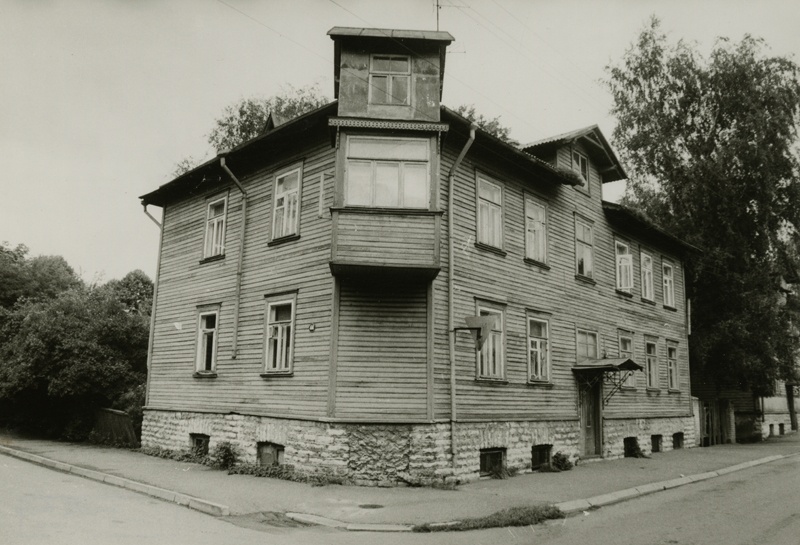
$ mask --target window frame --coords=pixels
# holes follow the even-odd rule
[[[213,258],[224,257],[226,248],[228,200],[228,194],[217,195],[206,200],[206,215],[204,232],[203,253],[203,259],[209,259]],[[211,212],[212,208],[221,202],[223,205],[223,210],[222,215],[211,217]],[[214,244],[215,232],[216,224],[221,224],[220,230],[221,232],[221,244]],[[216,247],[219,251],[214,251]]]
[[[422,211],[431,209],[433,202],[433,193],[432,189],[434,182],[432,171],[434,156],[431,138],[415,136],[390,136],[370,134],[347,134],[343,148],[341,197],[342,206],[349,208],[360,209],[408,210]],[[402,205],[394,206],[382,204],[376,204],[377,169],[379,164],[388,165],[398,165],[398,198],[404,198],[405,174],[406,165],[424,165],[425,177],[425,206],[412,206]],[[426,156],[424,160],[412,159],[394,159],[376,156],[380,154],[356,154],[351,152],[351,144],[358,141],[386,143],[397,140],[424,143],[426,148]],[[350,187],[351,167],[358,163],[369,163],[370,169],[370,195],[369,204],[359,203],[355,204],[351,202]]]
[[[675,303],[675,267],[672,263],[662,259],[662,298],[664,306],[670,308],[676,308]],[[665,272],[669,269],[669,275]]]
[[[551,349],[550,334],[550,320],[538,314],[528,312],[526,316],[527,340],[528,382],[537,383],[549,383],[551,380],[551,357],[550,353]],[[531,347],[533,340],[544,343],[544,349],[538,347],[538,352],[543,359],[542,368],[542,374],[535,376],[533,372],[533,350]],[[531,332],[531,322],[538,322],[544,325],[544,329],[545,333],[544,337],[534,337]]]
[[[668,389],[672,391],[678,391],[680,387],[679,384],[680,377],[678,363],[678,344],[673,342],[667,342],[667,349],[668,379]]]
[[[202,307],[197,309],[197,330],[195,348],[195,375],[201,375],[212,376],[216,374],[217,370],[217,364],[218,346],[220,326],[220,310],[219,306],[213,306],[211,307]],[[206,360],[208,359],[207,344],[206,339],[208,331],[213,331],[213,336],[212,340],[210,369],[206,369]],[[215,324],[213,329],[203,327],[205,317],[213,315],[215,318]]]
[[[505,306],[485,301],[478,300],[476,303],[476,316],[483,316],[483,312],[499,317],[499,328],[493,328],[489,338],[484,344],[481,350],[476,352],[476,380],[485,381],[506,381],[506,339],[505,326],[506,322],[505,311]],[[484,366],[482,362],[488,348],[492,343],[499,344],[499,373],[494,374],[482,373]]]
[[[658,350],[658,344],[657,339],[651,338],[645,338],[645,367],[647,388],[653,390],[659,390],[659,373]],[[654,347],[652,353],[648,351],[650,346]]]
[[[580,327],[576,327],[576,362],[579,363],[586,360],[595,359],[599,359],[599,334],[597,330],[589,329]],[[582,344],[580,340],[581,335],[592,336],[594,337],[594,343],[595,353],[594,359],[589,355],[581,356],[581,352],[580,348]],[[590,347],[590,344],[586,343],[585,346]]]
[[[547,204],[527,193],[524,202],[524,225],[525,247],[525,258],[538,263],[546,264],[547,260],[548,216],[549,213]],[[534,231],[540,235],[538,237],[534,236],[534,240],[540,240],[541,248],[535,247],[531,240],[530,225],[530,221],[536,222],[530,216],[530,211],[532,207],[541,209],[542,219],[540,222],[540,231]]]
[[[633,359],[634,355],[634,333],[627,331],[618,331],[618,354],[620,358],[626,358]],[[621,387],[628,389],[634,389],[637,387],[636,382],[636,377],[635,372],[629,372]],[[623,350],[622,342],[625,338],[629,343],[629,350]]]
[[[641,296],[643,300],[655,302],[654,283],[654,260],[652,256],[649,252],[642,250],[640,253],[640,262]],[[649,267],[645,267],[645,260],[649,259]]]
[[[477,170],[476,175],[476,242],[489,247],[503,250],[504,246],[504,206],[505,196],[504,185],[500,182],[486,175]],[[484,240],[483,236],[484,218],[482,211],[484,202],[488,208],[496,208],[498,213],[492,226],[498,231],[498,236],[489,238],[499,238],[499,243],[495,240]],[[481,196],[481,188],[482,182],[499,190],[500,200],[499,204]]]
[[[302,163],[293,165],[277,171],[273,177],[272,190],[272,205],[271,234],[270,241],[280,240],[292,237],[296,237],[300,235],[300,219],[302,208],[303,165]],[[293,225],[288,233],[282,230],[279,235],[276,230],[278,203],[279,196],[278,191],[278,184],[280,180],[297,172],[297,186],[295,190],[289,192],[285,191],[280,194],[284,197],[284,210],[286,209],[285,196],[294,193],[295,197],[295,215]],[[286,222],[286,217],[284,212],[284,229]]]
[[[368,100],[369,104],[385,106],[411,106],[412,84],[411,70],[412,60],[409,55],[383,54],[371,54],[369,64],[369,87]],[[403,59],[407,61],[409,69],[405,72],[401,72],[376,70],[374,67],[375,58],[383,58],[394,59]],[[394,96],[392,91],[395,79],[399,79],[402,78],[406,80],[406,98],[404,102],[392,102],[391,100]],[[386,95],[390,100],[386,102],[377,101],[374,92],[377,87],[373,82],[373,77],[387,77]]]
[[[296,328],[297,298],[296,293],[286,293],[265,297],[264,329],[264,346],[262,370],[262,376],[291,375],[294,371],[294,349],[296,334]],[[288,324],[289,330],[289,338],[285,347],[286,352],[284,366],[272,368],[269,364],[273,358],[272,328],[274,323]],[[290,305],[291,317],[288,321],[272,321],[272,308]]]
[[[595,262],[594,255],[594,227],[593,223],[576,215],[575,218],[574,233],[575,255],[575,274],[579,277],[594,280],[594,266]],[[585,263],[585,256],[579,255],[579,249],[584,249],[588,248],[589,262],[590,267],[588,273],[584,272],[580,272],[580,258],[584,256],[584,269],[586,268]],[[584,230],[582,229],[579,230],[579,226],[588,228],[590,235],[591,241],[587,243],[579,238],[578,234]]]
[[[627,242],[615,238],[615,264],[616,290],[628,294],[632,294],[634,287],[634,280],[633,276],[634,272],[633,262],[633,258],[630,246]],[[627,274],[629,285],[627,286],[623,285],[623,278],[625,274],[623,268],[627,269]],[[624,249],[624,253],[620,253],[620,248]]]
[[[585,182],[585,191],[589,192],[589,182],[590,176],[589,157],[584,153],[576,149],[571,149],[571,161],[572,169],[580,175]],[[584,171],[584,166],[585,168],[585,174]]]

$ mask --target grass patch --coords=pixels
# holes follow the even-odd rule
[[[461,531],[516,526],[525,526],[542,523],[546,520],[564,518],[563,512],[553,505],[541,505],[539,506],[516,507],[499,511],[488,516],[468,519],[449,524],[425,524],[414,526],[413,531],[418,532],[453,531]]]

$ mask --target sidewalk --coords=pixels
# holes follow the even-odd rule
[[[0,433],[0,455],[35,455],[67,466],[33,460],[38,463],[132,489],[138,482],[157,487],[163,492],[154,494],[152,489],[140,491],[186,505],[193,499],[201,500],[190,506],[212,514],[237,515],[260,512],[299,513],[320,516],[349,525],[372,524],[405,525],[450,521],[487,515],[504,508],[543,503],[561,504],[562,511],[576,511],[663,489],[665,481],[671,481],[671,486],[717,476],[714,472],[735,466],[742,470],[755,461],[763,462],[800,453],[800,433],[772,438],[762,443],[685,449],[654,454],[650,459],[622,459],[582,464],[567,472],[523,474],[506,480],[485,480],[461,486],[453,491],[422,488],[374,488],[331,485],[318,487],[274,479],[235,475],[198,465],[161,459],[126,450],[24,438]],[[135,481],[130,487],[125,480]]]

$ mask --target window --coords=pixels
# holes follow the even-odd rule
[[[478,352],[478,378],[495,379],[504,379],[504,338],[503,334],[504,322],[503,311],[495,308],[483,307],[479,307],[478,312],[480,316],[491,316],[495,317],[495,323],[489,336],[485,341],[481,351]]]
[[[585,330],[577,329],[577,361],[579,362],[586,359],[598,359],[598,340],[597,333]]]
[[[648,254],[642,251],[640,260],[641,268],[641,280],[642,298],[651,301],[655,300],[654,294],[653,273],[653,258]]]
[[[581,276],[589,278],[593,278],[593,230],[592,225],[577,218],[575,226],[576,230],[576,273]]]
[[[587,182],[587,188],[588,190],[589,172],[589,167],[588,158],[583,154],[577,151],[573,151],[572,157],[573,165],[573,169],[581,175],[585,182]]]
[[[645,353],[647,381],[647,388],[658,388],[657,348],[656,343],[648,340],[645,344]]]
[[[674,290],[674,270],[672,265],[667,263],[663,263],[662,271],[663,277],[663,302],[665,306],[671,307],[675,307]]]
[[[549,367],[548,322],[544,320],[528,318],[528,350],[529,380],[534,381],[549,381]]]
[[[190,433],[190,440],[192,453],[198,456],[204,456],[208,455],[209,451],[210,440],[210,436],[205,434],[200,434]]]
[[[410,58],[406,56],[384,55],[372,55],[370,66],[370,103],[379,104],[406,105],[410,104]]]
[[[218,311],[200,312],[199,319],[196,369],[198,373],[210,373],[215,371],[216,365],[217,338],[218,316]]]
[[[679,390],[678,377],[678,371],[677,350],[677,346],[668,346],[667,349],[668,373],[668,388],[671,390]]]
[[[540,469],[544,466],[549,466],[551,462],[552,445],[548,444],[543,444],[541,445],[533,445],[531,451],[531,470],[535,470]]]
[[[480,176],[478,178],[478,242],[486,244],[497,248],[502,248],[503,238],[502,203],[502,187]]]
[[[225,253],[225,232],[226,198],[222,198],[213,201],[208,204],[207,211],[207,217],[204,248],[204,258],[214,257]]]
[[[266,318],[266,359],[264,372],[268,374],[273,373],[292,373],[294,319],[294,313],[295,301],[294,296],[285,298],[277,298],[267,301]]]
[[[480,469],[480,476],[501,476],[505,466],[505,462],[506,448],[488,448],[486,449],[480,449],[479,455]]]
[[[284,456],[285,446],[276,443],[264,442],[257,442],[257,457],[258,465],[263,466],[278,466],[284,464]]]
[[[429,172],[429,139],[419,139],[379,137],[358,137],[350,136],[348,140],[345,181],[345,204],[349,206],[359,206],[401,208],[428,208],[430,195]]]
[[[298,234],[299,208],[300,203],[299,199],[301,178],[301,168],[294,168],[293,170],[279,174],[275,179],[274,189],[272,239],[276,239]]]
[[[618,290],[630,293],[633,288],[633,270],[632,257],[628,245],[622,242],[617,241],[615,244],[616,262],[616,286]]]
[[[620,334],[619,339],[619,358],[625,358],[632,359],[633,355],[633,342],[632,337],[628,334]],[[623,383],[623,387],[632,388],[636,387],[635,375],[634,372],[626,372],[627,374]]]
[[[542,263],[546,263],[546,209],[544,205],[534,201],[534,200],[527,197],[525,202],[526,258]]]

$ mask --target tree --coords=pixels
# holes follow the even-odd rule
[[[462,105],[456,108],[455,112],[469,120],[479,125],[483,130],[509,144],[513,146],[519,146],[518,142],[510,137],[510,129],[501,124],[499,116],[491,119],[477,113],[474,105]]]
[[[255,97],[242,99],[226,107],[219,118],[215,119],[214,126],[208,136],[208,142],[218,153],[232,148],[262,134],[270,113],[280,121],[284,122],[323,106],[330,102],[321,92],[317,84],[298,88],[291,85],[282,88],[281,92],[268,98]],[[199,161],[189,156],[176,164],[174,175],[178,176],[196,167]]]
[[[791,333],[791,313],[778,303],[778,281],[784,270],[779,256],[800,224],[800,190],[796,149],[800,90],[797,65],[787,58],[768,55],[764,41],[747,35],[737,44],[721,37],[707,59],[686,41],[669,44],[658,19],[653,17],[618,64],[607,67],[607,84],[613,96],[612,112],[619,122],[612,136],[630,176],[624,203],[634,206],[680,237],[703,250],[690,260],[687,276],[693,291],[691,353],[693,369],[706,381],[720,388],[738,386],[769,395],[776,378],[790,377],[798,342]]]
[[[82,282],[62,256],[41,256],[33,258],[27,258],[28,248],[21,244],[12,249],[5,242],[0,245],[0,308],[11,308],[20,298],[50,298],[66,290],[79,286]]]

